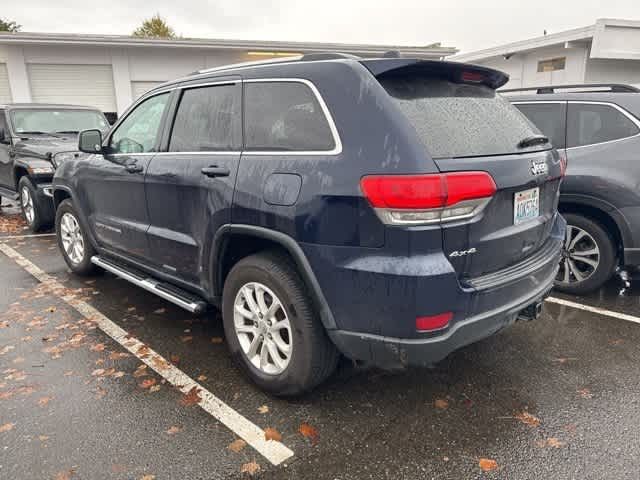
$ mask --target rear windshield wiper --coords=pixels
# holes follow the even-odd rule
[[[525,138],[518,143],[516,147],[520,149],[549,143],[549,138],[543,135],[534,135]]]
[[[62,138],[61,136],[51,132],[35,131],[22,131],[24,132],[19,132],[19,135],[46,135],[51,136],[57,138]]]

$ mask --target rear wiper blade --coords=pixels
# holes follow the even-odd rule
[[[68,130],[66,131],[57,131],[54,133],[61,134],[77,134],[80,132],[77,130]]]
[[[517,144],[517,148],[521,149],[533,146],[538,145],[549,143],[549,138],[543,135],[533,135],[526,138],[522,140]]]
[[[20,135],[45,135],[52,136],[56,138],[62,138],[61,136],[51,132],[35,131],[22,131],[24,132],[19,132]]]

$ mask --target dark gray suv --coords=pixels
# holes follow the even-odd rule
[[[638,187],[640,176],[640,89],[628,85],[598,84],[511,90],[501,92],[540,129],[567,160],[568,168],[561,190],[559,209],[568,223],[565,249],[556,283],[557,288],[568,293],[581,294],[598,288],[611,277],[617,266],[636,266],[640,264],[640,194]]]

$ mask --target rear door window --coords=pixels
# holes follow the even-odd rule
[[[245,108],[244,121],[245,151],[330,151],[335,148],[335,142],[326,116],[312,90],[307,85],[297,82],[246,82],[244,86]]]
[[[235,84],[227,84],[195,88],[184,90],[176,113],[169,145],[169,151],[176,152],[196,152],[240,150],[241,141],[240,88]]]
[[[567,147],[573,147],[590,145],[630,137],[640,133],[640,129],[636,123],[615,107],[603,104],[569,103],[568,110]]]
[[[491,88],[481,85],[458,83],[436,77],[415,75],[411,76],[397,76],[392,75],[378,77],[381,84],[397,104],[413,126],[433,158],[443,158],[485,156],[527,152],[551,148],[548,144],[522,149],[517,148],[518,143],[524,139],[541,133],[524,116],[505,99]]]
[[[567,107],[565,102],[560,103],[540,103],[514,104],[518,109],[551,140],[552,144],[555,148],[565,148],[566,142],[566,111]]]

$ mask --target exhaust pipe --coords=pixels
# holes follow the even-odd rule
[[[517,320],[522,320],[531,321],[537,319],[541,315],[542,311],[543,301],[538,301],[532,304],[531,304],[519,312]]]

